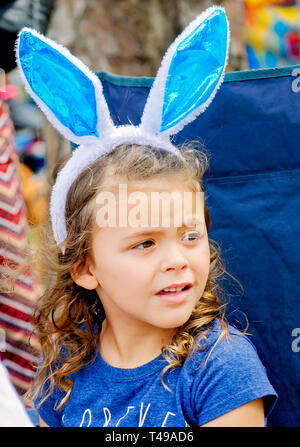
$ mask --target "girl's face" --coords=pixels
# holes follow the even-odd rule
[[[208,239],[204,216],[204,205],[202,192],[200,208],[196,209],[196,193],[193,193],[192,207],[183,207],[184,192],[188,188],[166,180],[151,180],[134,187],[127,185],[128,199],[132,191],[141,191],[148,200],[148,224],[143,220],[144,226],[135,227],[131,222],[124,226],[108,226],[104,228],[97,226],[92,238],[92,259],[89,269],[97,284],[96,289],[106,313],[106,319],[115,323],[128,324],[132,328],[149,329],[149,326],[164,329],[175,328],[185,323],[189,318],[196,303],[202,295],[208,278],[210,263],[210,255]],[[170,212],[161,206],[157,209],[151,200],[152,191],[169,194],[177,193],[182,200],[182,220],[179,226],[173,219],[181,213],[175,212],[175,195],[170,201]],[[135,206],[128,204],[127,209],[127,216],[133,216]],[[117,207],[117,217],[119,217],[119,206],[125,204],[118,194]],[[181,289],[185,287],[183,291],[166,291],[162,289]],[[192,227],[190,219],[192,216],[197,220]],[[155,219],[159,219],[158,226],[151,226]],[[142,211],[146,217],[145,206]],[[171,219],[168,225],[168,215]]]

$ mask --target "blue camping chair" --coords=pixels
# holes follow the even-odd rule
[[[238,328],[244,328],[246,322],[242,312],[246,314],[250,325],[248,331],[253,334],[252,339],[265,366],[270,380],[279,395],[279,401],[269,418],[268,426],[300,426],[300,171],[300,66],[228,73],[215,99],[207,110],[177,135],[175,142],[180,143],[186,140],[200,140],[211,154],[210,169],[205,175],[206,199],[212,218],[210,237],[220,243],[227,270],[243,284],[244,292],[242,296],[229,296],[228,320]],[[105,95],[115,124],[138,124],[153,79],[116,76],[105,72],[98,72],[98,76],[102,81]],[[236,288],[229,293],[234,295]]]

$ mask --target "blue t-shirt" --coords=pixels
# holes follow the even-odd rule
[[[56,402],[64,396],[57,387],[39,409],[40,416],[49,426],[94,427],[177,427],[200,426],[232,410],[258,398],[263,398],[265,406],[265,416],[271,413],[277,399],[277,395],[269,381],[264,367],[258,357],[256,349],[249,339],[230,325],[230,337],[228,341],[224,338],[215,344],[221,330],[219,321],[215,320],[212,330],[207,336],[209,347],[202,351],[196,351],[193,355],[188,357],[182,367],[167,371],[163,376],[163,380],[172,391],[165,390],[160,379],[161,370],[168,364],[161,354],[148,363],[133,369],[126,369],[113,367],[106,363],[98,352],[93,362],[69,377],[75,382],[67,404],[59,410],[54,409]],[[202,346],[203,340],[197,343]],[[40,397],[34,403],[40,402]]]

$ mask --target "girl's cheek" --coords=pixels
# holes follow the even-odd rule
[[[209,273],[210,267],[210,254],[209,249],[202,252],[200,259],[200,261],[198,257],[198,266],[199,266],[197,270],[199,275],[202,277],[207,277]]]
[[[205,279],[206,280],[209,274],[210,266],[209,262],[202,263],[198,271],[198,275],[201,279]]]

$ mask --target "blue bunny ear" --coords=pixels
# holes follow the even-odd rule
[[[170,46],[166,53],[149,94],[140,125],[144,130],[168,136],[177,133],[188,123],[194,120],[198,115],[204,111],[213,99],[223,79],[228,56],[229,36],[229,26],[224,9],[220,7],[211,7],[191,22]]]
[[[63,136],[77,144],[87,144],[94,143],[108,130],[113,126],[106,101],[103,94],[101,81],[78,59],[70,53],[67,49],[30,28],[23,28],[19,34],[16,46],[17,63],[27,90],[45,114],[54,127],[61,132]]]

